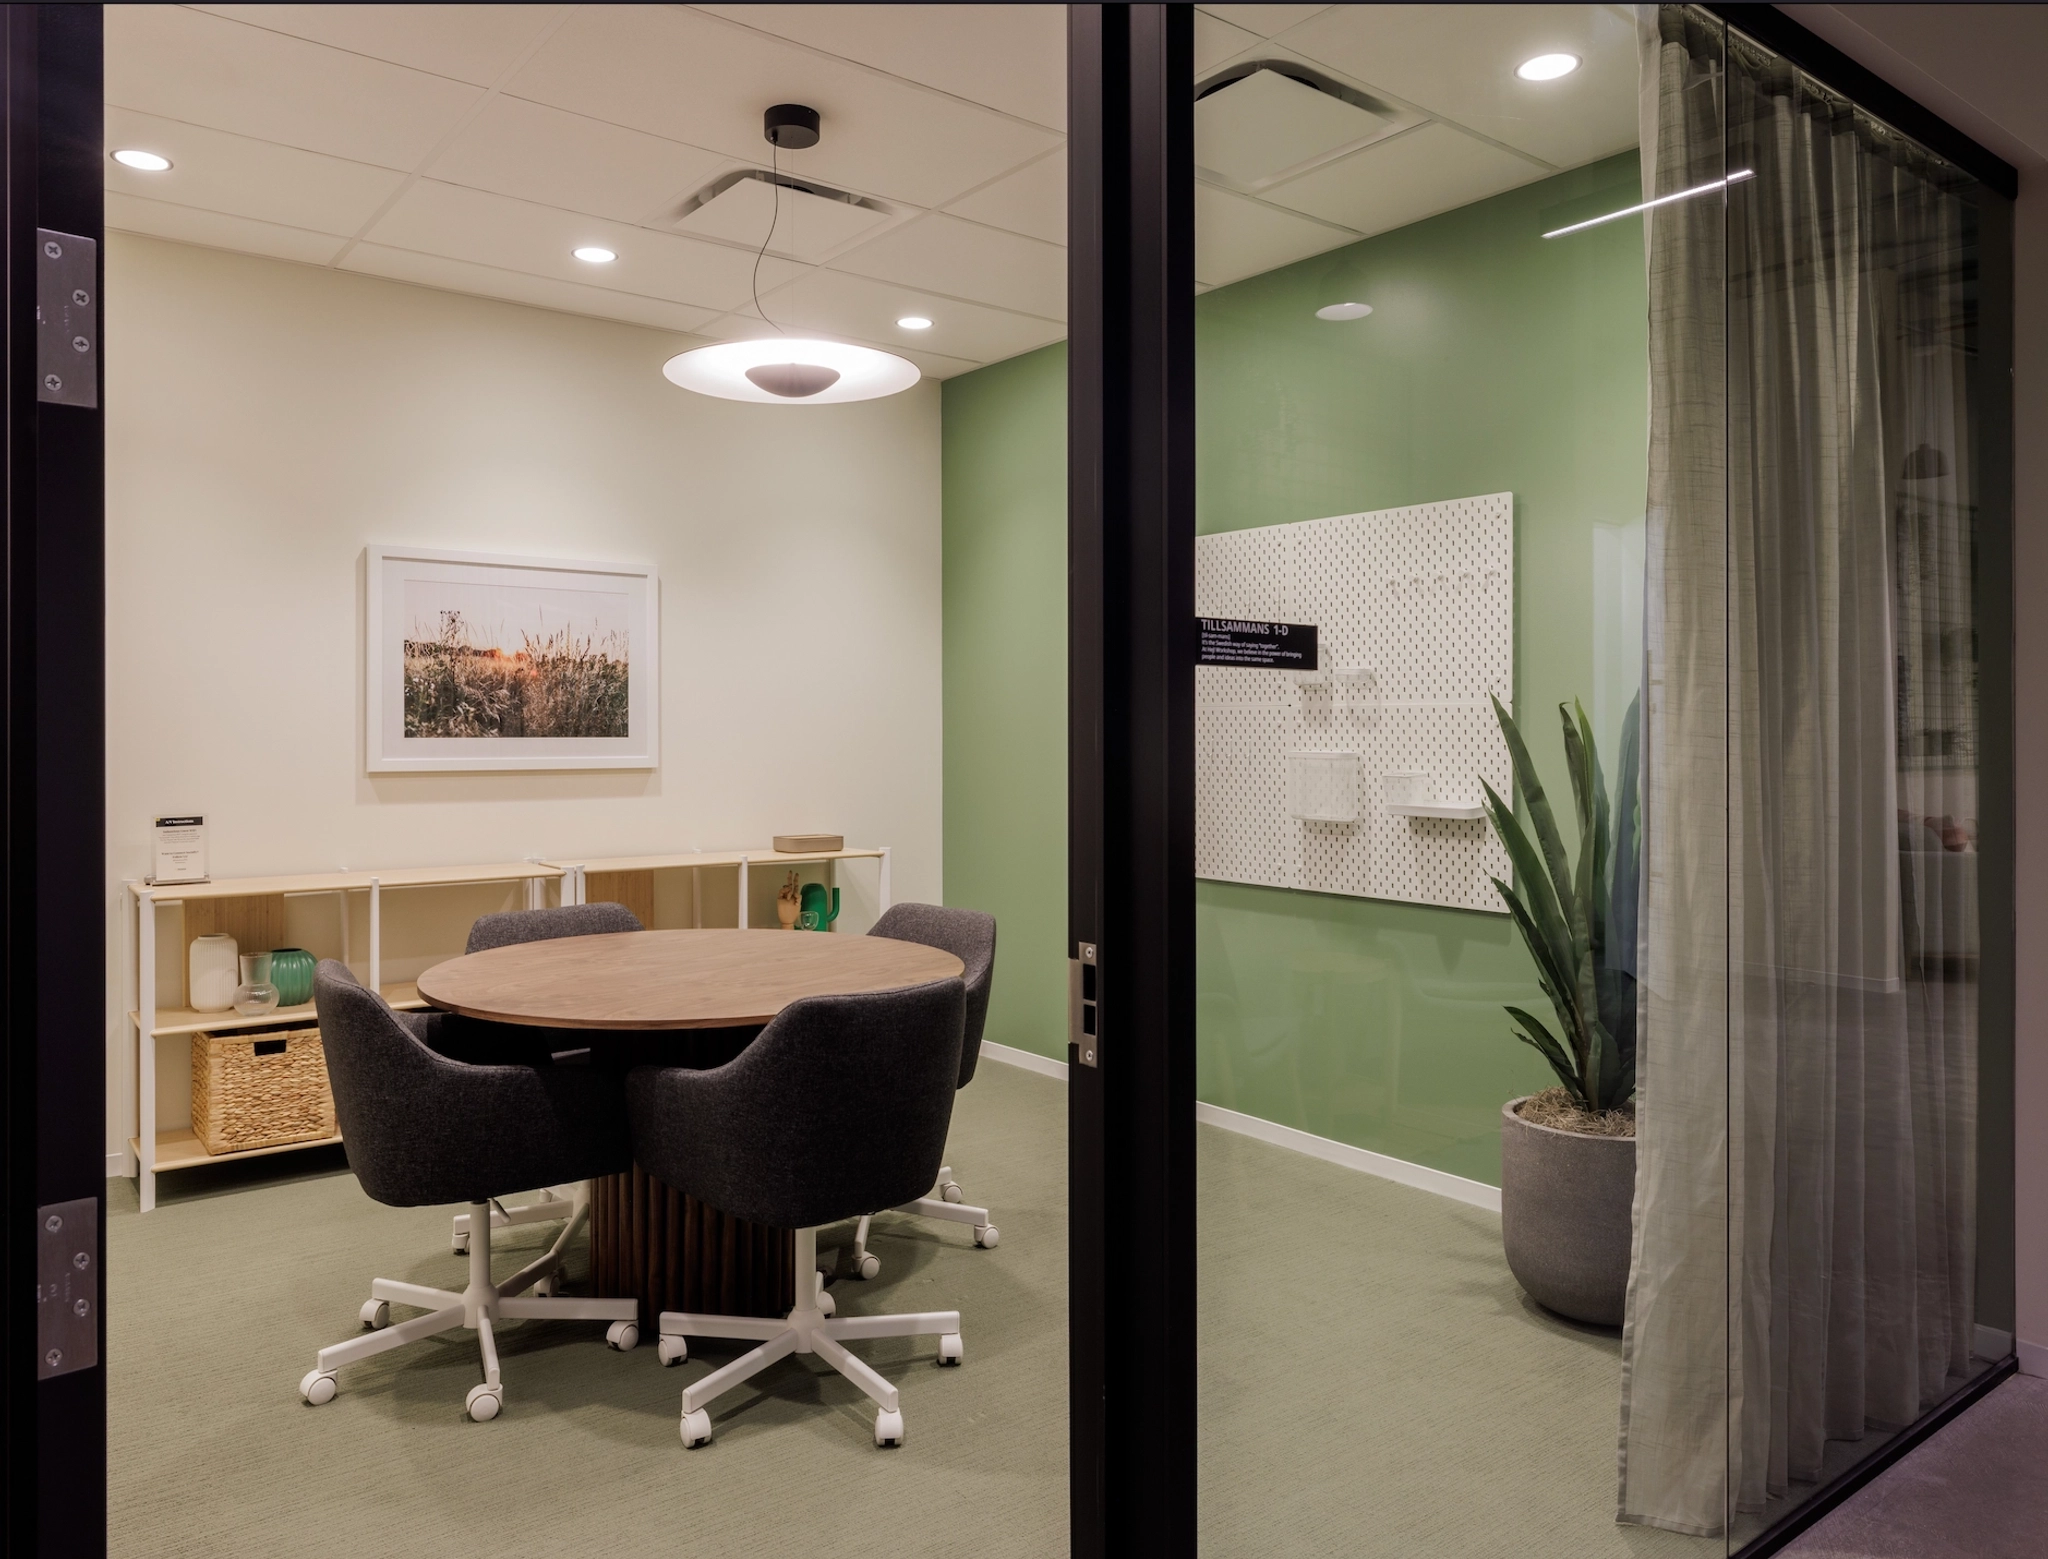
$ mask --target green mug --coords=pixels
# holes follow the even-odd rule
[[[299,948],[274,949],[270,954],[271,967],[270,980],[278,989],[280,1006],[302,1006],[311,1000],[314,973],[317,961],[309,951]]]

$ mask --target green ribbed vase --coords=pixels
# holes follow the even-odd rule
[[[314,973],[317,961],[309,951],[299,948],[284,948],[271,951],[271,981],[278,989],[280,1005],[290,1006],[303,1005],[311,1000]]]

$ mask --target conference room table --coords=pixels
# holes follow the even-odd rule
[[[885,991],[962,975],[961,960],[937,948],[879,937],[798,931],[710,929],[609,933],[511,945],[463,956],[429,968],[417,981],[421,997],[436,1008],[484,1021],[568,1031],[590,1047],[592,1065],[718,1065],[731,1058],[786,1005],[803,997]],[[597,1296],[639,1298],[644,1326],[665,1310],[768,1316],[784,1314],[794,1302],[794,1233],[740,1220],[654,1180],[638,1167],[595,1182],[590,1221],[590,1287]]]

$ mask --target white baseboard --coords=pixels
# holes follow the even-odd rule
[[[1196,1103],[1196,1120],[1330,1163],[1431,1192],[1499,1214],[1501,1193],[1494,1187],[1206,1103]],[[1065,1082],[1068,1078],[1068,1063],[985,1040],[980,1053],[992,1059]]]
[[[1068,1077],[1068,1063],[1002,1044],[984,1041],[979,1052],[982,1056],[1065,1082]]]
[[[2015,1350],[2017,1354],[2020,1373],[2036,1377],[2048,1377],[2048,1344],[2035,1343],[2021,1339],[2016,1344]]]
[[[2014,1351],[2012,1333],[1981,1325],[1975,1326],[1971,1351],[1975,1357],[1994,1360],[2001,1359]]]
[[[1196,1120],[1321,1160],[1423,1190],[1499,1214],[1500,1190],[1496,1187],[1325,1138],[1200,1101],[1196,1105]]]
[[[125,1149],[109,1152],[105,1155],[106,1165],[106,1178],[132,1178],[137,1171],[133,1154]]]

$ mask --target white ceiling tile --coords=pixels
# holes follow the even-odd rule
[[[1058,130],[1066,126],[1066,17],[1064,7],[1046,4],[717,4],[696,8]]]
[[[109,229],[143,234],[192,244],[314,264],[327,264],[346,241],[340,238],[186,206],[175,205],[109,190],[105,198],[105,224]]]
[[[173,169],[162,173],[140,172],[106,159],[107,190],[345,237],[356,232],[405,181],[403,173],[145,115],[110,105],[105,111],[106,145],[111,148],[135,147],[157,152],[173,161]]]
[[[714,316],[710,311],[660,299],[512,271],[475,263],[370,244],[358,244],[350,252],[339,268],[456,292],[684,332],[696,332]]]
[[[1194,51],[1195,73],[1198,80],[1262,41],[1259,35],[1222,20],[1205,9],[1197,9],[1194,22]]]
[[[487,104],[426,172],[438,180],[629,223],[649,219],[698,191],[732,163],[722,155],[528,101],[500,95]]]
[[[740,178],[672,225],[682,233],[765,249],[769,253],[813,264],[891,219],[888,212],[769,183],[758,178]]]
[[[1219,286],[1357,241],[1357,236],[1206,184],[1197,184],[1195,191],[1195,269],[1198,280]]]
[[[1391,130],[1393,115],[1373,112],[1279,71],[1260,69],[1211,91],[1196,101],[1194,112],[1195,157],[1198,168],[1220,176],[1235,187],[1256,189],[1294,169]]]
[[[428,179],[414,184],[365,237],[374,244],[481,264],[556,280],[691,304],[715,311],[737,307],[750,293],[756,258],[748,251],[593,218]],[[760,284],[764,292],[799,273],[801,268],[770,256],[759,265]],[[597,269],[573,258],[573,247],[596,244],[616,251],[617,261]]]
[[[1264,190],[1261,198],[1369,235],[1390,230],[1548,176],[1543,168],[1442,123],[1429,123],[1389,140],[1381,141],[1291,181]]]
[[[260,4],[256,5],[197,5],[194,9],[358,54],[478,85],[491,85],[562,11],[560,6],[533,4]]]
[[[1066,253],[1062,247],[936,213],[891,230],[831,262],[834,269],[907,285],[931,292],[988,303],[1057,320],[1066,317]]]
[[[1240,28],[1249,30],[1261,37],[1275,37],[1329,8],[1323,5],[1305,4],[1212,4],[1203,6],[1202,10]]]
[[[1638,62],[1635,23],[1628,7],[1600,5],[1473,5],[1344,5],[1331,7],[1287,36],[1290,50],[1558,167],[1577,166],[1637,145]],[[1558,51],[1580,55],[1582,67],[1556,82],[1527,83],[1514,76],[1515,66],[1538,53]]]
[[[954,202],[946,208],[948,213],[1056,244],[1065,244],[1067,218],[1066,155],[1063,149],[1045,157],[983,189]]]
[[[176,6],[142,5],[106,8],[104,96],[108,104],[348,159],[410,171],[482,96],[475,87]]]
[[[1063,337],[1066,329],[1057,322],[924,293],[911,287],[820,269],[798,279],[763,300],[770,318],[783,327],[848,335],[896,350],[921,350],[983,363],[1007,357]],[[933,320],[932,329],[913,333],[898,328],[896,320],[913,313]]]
[[[508,88],[513,94],[767,166],[770,159],[760,128],[763,110],[778,102],[803,102],[821,112],[822,144],[781,156],[783,172],[858,193],[935,207],[1059,144],[1056,134],[698,12],[663,6],[595,6],[578,9]]]

